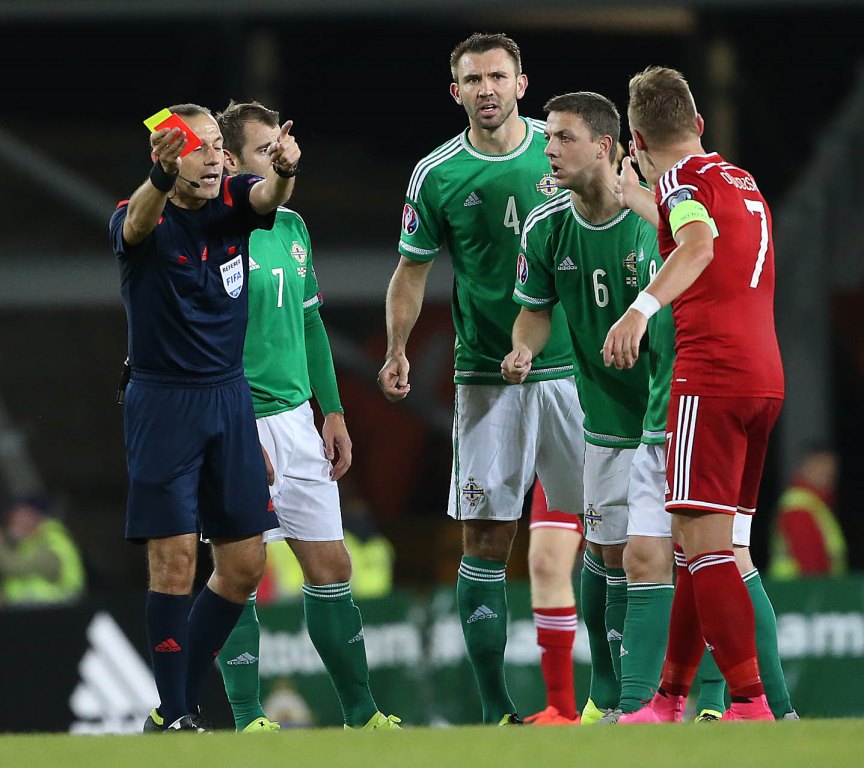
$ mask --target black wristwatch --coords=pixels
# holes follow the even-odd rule
[[[284,179],[289,179],[294,177],[298,173],[299,167],[299,163],[295,163],[292,167],[286,170],[281,168],[274,163],[272,163],[272,167],[275,173],[280,177]]]

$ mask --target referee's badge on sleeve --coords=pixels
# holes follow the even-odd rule
[[[239,255],[233,259],[220,266],[223,284],[226,292],[231,298],[236,299],[242,292],[244,280],[242,257]]]

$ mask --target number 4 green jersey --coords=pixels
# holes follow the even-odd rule
[[[543,122],[521,118],[526,128],[525,140],[509,154],[493,156],[480,153],[469,143],[466,131],[447,142],[418,163],[410,180],[403,212],[400,255],[419,262],[434,259],[445,244],[450,254],[455,278],[452,307],[456,336],[455,383],[501,383],[500,362],[511,349],[511,331],[518,309],[511,300],[514,272],[524,220],[531,209],[558,192],[544,153]],[[536,361],[528,381],[562,378],[573,374],[572,354],[563,313],[554,311],[552,334],[544,352]]]
[[[513,298],[518,303],[531,309],[548,308],[560,303],[568,320],[576,364],[576,377],[580,400],[585,413],[585,441],[601,446],[634,447],[640,443],[648,399],[648,361],[641,355],[633,369],[619,371],[613,366],[605,367],[600,352],[609,329],[627,309],[637,295],[637,253],[656,250],[657,232],[627,208],[609,221],[598,225],[587,222],[576,209],[567,190],[529,213],[524,230]]]
[[[305,314],[316,310],[321,304],[317,280],[313,269],[310,236],[302,219],[295,211],[279,207],[272,231],[255,230],[250,237],[249,316],[243,359],[245,373],[251,388],[256,417],[268,416],[296,408],[311,398],[312,394],[307,362],[304,326]]]

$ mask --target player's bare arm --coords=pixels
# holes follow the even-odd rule
[[[389,285],[386,300],[386,318],[388,346],[385,362],[378,375],[379,386],[387,399],[393,401],[402,400],[410,391],[408,376],[410,367],[406,354],[407,341],[421,311],[427,279],[432,267],[432,261],[420,262],[401,257]]]
[[[633,166],[631,158],[627,157],[622,162],[621,170],[614,191],[616,197],[623,208],[629,208],[647,222],[656,228],[659,224],[659,215],[654,196],[650,190],[640,184],[639,176]]]
[[[249,194],[249,200],[252,207],[259,214],[269,213],[289,200],[295,185],[295,174],[301,156],[301,152],[296,140],[290,133],[294,121],[288,120],[282,125],[278,138],[267,148],[271,166],[262,182],[254,185]]]
[[[325,416],[322,431],[322,436],[325,448],[326,459],[332,463],[331,479],[337,481],[348,471],[352,462],[352,442],[348,432],[343,413],[338,412],[331,412]]]
[[[638,358],[640,342],[645,332],[653,303],[655,311],[671,303],[694,283],[713,259],[713,234],[709,225],[697,220],[680,228],[674,236],[677,246],[671,253],[648,288],[643,291],[631,307],[610,329],[601,351],[606,366],[614,364],[617,369],[631,368]],[[649,307],[649,315],[639,306]]]
[[[501,366],[502,376],[508,383],[519,384],[524,382],[531,370],[533,358],[541,352],[548,341],[551,330],[551,311],[547,309],[531,310],[523,306],[514,323],[512,334],[513,349],[503,360]]]
[[[123,238],[127,244],[132,245],[140,243],[155,229],[165,206],[167,198],[173,187],[165,191],[158,189],[149,178],[133,194],[129,202],[127,213],[123,226]],[[179,174],[182,162],[180,154],[188,143],[185,132],[176,129],[163,129],[152,133],[150,138],[151,156],[154,162],[159,162],[166,176],[175,176]]]

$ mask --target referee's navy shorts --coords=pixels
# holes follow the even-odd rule
[[[177,379],[134,371],[125,397],[124,420],[129,486],[125,538],[136,541],[195,532],[208,539],[245,538],[275,527],[278,523],[269,507],[269,493],[266,472],[258,437],[249,386],[241,368],[226,374],[207,378]]]

